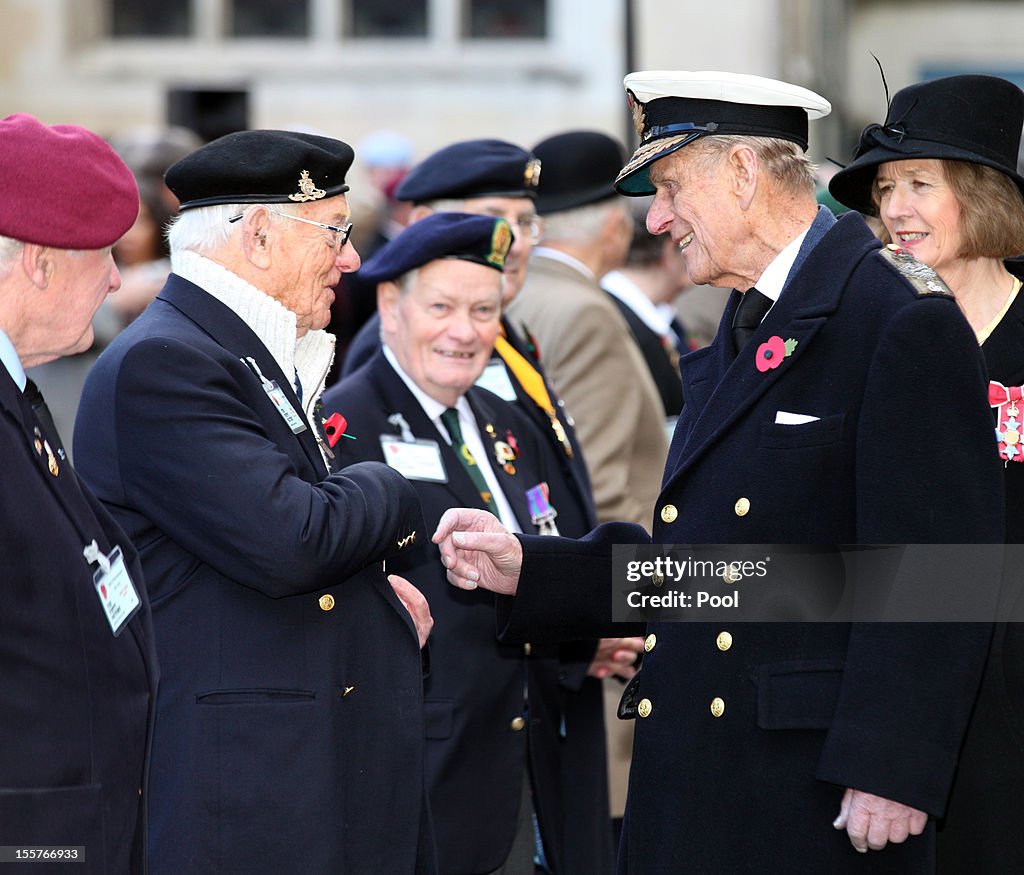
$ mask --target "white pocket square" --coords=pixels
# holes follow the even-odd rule
[[[775,421],[776,424],[789,425],[799,425],[817,421],[821,418],[820,417],[804,414],[794,413],[780,410],[776,412]]]

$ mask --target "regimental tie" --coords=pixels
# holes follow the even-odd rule
[[[488,510],[496,517],[500,518],[498,508],[483,474],[471,453],[463,438],[458,418],[458,411],[453,408],[447,408],[440,417],[452,440],[452,446],[477,489]]]
[[[573,458],[574,454],[573,447],[558,416],[544,380],[539,371],[511,345],[504,335],[504,327],[495,341],[495,350],[515,376],[526,392],[536,405],[542,409],[549,419],[550,426],[568,458]]]
[[[736,353],[740,352],[754,333],[772,305],[772,300],[756,289],[752,287],[744,293],[736,309],[732,324],[732,335]]]
[[[41,455],[45,449],[50,472],[55,476],[59,473],[59,467],[54,452],[54,448],[61,459],[66,459],[66,454],[52,416],[39,388],[31,378],[27,378],[24,394],[45,432],[45,436],[36,435],[36,451]],[[50,440],[56,446],[51,449]]]

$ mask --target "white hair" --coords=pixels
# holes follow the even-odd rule
[[[584,244],[596,238],[600,233],[609,215],[616,211],[625,214],[626,206],[618,197],[592,204],[544,215],[543,236],[542,243],[559,242]]]
[[[24,247],[24,243],[16,239],[0,235],[0,271],[6,271],[16,259],[20,257]]]
[[[232,223],[231,219],[242,214],[245,210],[256,207],[262,207],[274,214],[297,214],[293,204],[221,204],[187,210],[172,219],[167,233],[167,237],[171,253],[187,250],[205,254],[217,249],[229,240],[240,224]]]

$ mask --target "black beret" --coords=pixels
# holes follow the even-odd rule
[[[255,130],[231,133],[210,142],[173,164],[165,173],[165,183],[180,200],[180,210],[222,204],[267,203],[302,203],[340,195],[349,189],[344,178],[354,159],[353,148],[341,141],[313,134],[276,130]]]
[[[440,212],[428,216],[411,224],[377,251],[362,266],[359,272],[360,280],[374,284],[395,279],[434,260],[448,258],[466,260],[503,271],[506,257],[513,240],[512,228],[505,219],[471,214]]]
[[[505,141],[489,139],[478,139],[452,144],[434,153],[411,170],[395,191],[395,199],[419,203],[441,199],[462,199],[478,197],[534,197],[542,168],[535,157],[525,150]]]
[[[625,159],[625,149],[617,140],[603,133],[592,131],[572,131],[547,138],[535,146],[534,151],[545,167],[545,173],[538,191],[537,212],[544,215],[584,206],[617,196],[613,185]]]

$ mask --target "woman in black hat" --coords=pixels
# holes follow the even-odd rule
[[[1024,544],[1024,294],[1020,293],[1024,262],[1011,259],[1024,253],[1024,179],[1016,170],[1024,113],[1024,92],[1005,79],[964,74],[913,85],[894,95],[884,125],[871,124],[864,130],[853,161],[831,179],[829,190],[842,203],[881,220],[884,241],[906,249],[935,270],[951,289],[978,338],[988,368],[997,446],[1005,465],[1006,542]],[[937,868],[942,872],[1024,872],[1024,623],[998,623],[939,839]],[[1024,615],[1020,581],[1024,566],[1010,553],[1000,619]]]

